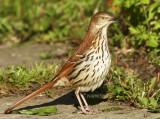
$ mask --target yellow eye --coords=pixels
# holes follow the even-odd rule
[[[105,19],[105,17],[101,16],[101,19]]]

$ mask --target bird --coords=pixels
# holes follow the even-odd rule
[[[64,86],[66,86],[73,87],[75,91],[75,94],[77,98],[80,105],[81,109],[78,113],[87,114],[95,114],[100,113],[100,110],[96,110],[90,109],[88,104],[83,94],[85,92],[93,91],[101,86],[107,75],[109,71],[111,63],[111,58],[108,45],[107,34],[107,30],[109,25],[115,22],[119,22],[119,19],[114,17],[110,14],[105,12],[98,12],[92,16],[87,33],[79,47],[73,54],[66,62],[52,80],[37,90],[25,97],[21,100],[10,107],[6,110],[5,110],[4,114],[8,114],[9,113],[15,108],[23,103],[39,94],[47,89],[51,87]]]

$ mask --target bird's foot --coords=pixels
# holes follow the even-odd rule
[[[93,110],[95,109],[86,108],[85,110],[89,112],[93,112],[91,113],[96,114],[103,112],[101,110],[97,109]]]

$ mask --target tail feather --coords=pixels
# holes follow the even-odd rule
[[[55,85],[58,79],[54,80],[53,81],[46,84],[44,86],[30,94],[15,104],[7,109],[4,113],[5,114],[9,113],[15,108],[28,100],[31,99],[39,94],[49,88]]]

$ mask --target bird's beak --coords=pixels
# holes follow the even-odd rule
[[[121,23],[123,21],[121,19],[117,18],[112,18],[108,21],[114,22],[118,22]]]

